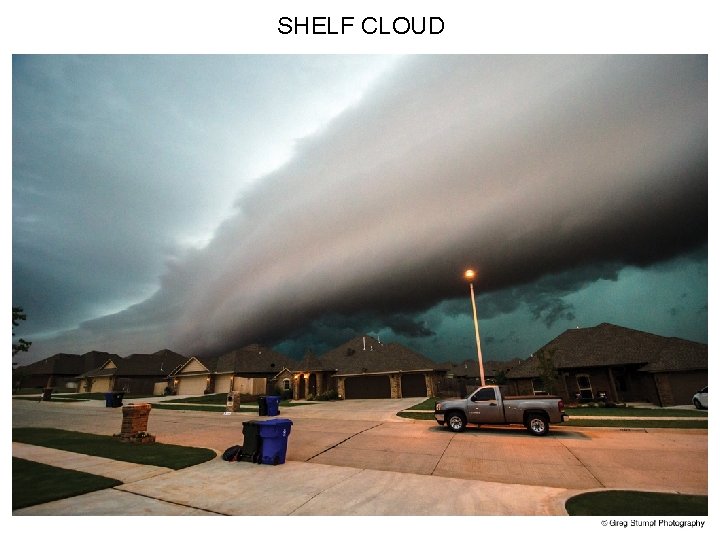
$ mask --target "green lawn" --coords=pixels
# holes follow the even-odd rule
[[[225,412],[225,406],[206,404],[192,404],[184,405],[180,403],[168,403],[165,402],[161,403],[152,403],[152,409],[161,409],[185,411],[194,411],[217,412]],[[239,412],[258,412],[258,406],[253,407],[242,407]]]
[[[574,516],[708,516],[708,496],[629,491],[601,491],[581,494],[571,498],[566,503],[566,509],[569,515]]]
[[[611,407],[568,407],[564,410],[571,416],[607,416],[630,417],[703,417],[707,418],[709,412],[691,409],[659,408]]]
[[[572,427],[610,427],[633,428],[666,428],[689,429],[708,429],[708,420],[665,420],[661,419],[653,420],[638,420],[624,419],[620,418],[603,420],[599,419],[577,419],[573,420],[572,415],[569,420],[561,425]]]
[[[188,403],[205,404],[226,405],[227,401],[227,393],[218,393],[216,394],[210,394],[199,396],[193,396],[182,398],[173,398],[162,401],[164,403]],[[257,398],[255,402],[257,405]]]
[[[71,497],[98,490],[105,489],[121,484],[121,482],[117,480],[82,472],[63,469],[14,457],[12,457],[12,509],[14,510],[52,501]]]
[[[438,401],[437,398],[431,397],[420,403],[409,408],[408,410],[421,410],[434,411],[436,402]]]
[[[167,467],[173,469],[180,469],[207,461],[217,456],[212,449],[191,447],[158,443],[138,444],[122,442],[116,437],[92,434],[48,428],[12,428],[12,440],[18,442],[118,460],[141,464]]]
[[[191,396],[183,398],[173,398],[162,401],[163,404],[180,404],[184,403],[204,405],[220,405],[225,406],[227,403],[227,393],[218,393],[216,394],[209,394],[201,396]],[[242,396],[241,404],[249,410],[253,410],[257,411],[259,406],[259,396]],[[312,404],[305,402],[298,402],[287,400],[283,400],[279,402],[279,407],[289,407],[307,405]],[[215,409],[191,409],[194,410],[217,410]]]
[[[51,400],[55,402],[69,402],[88,401],[88,399],[78,398],[73,398],[62,396],[52,396]],[[38,396],[13,396],[13,399],[40,402],[40,397]]]

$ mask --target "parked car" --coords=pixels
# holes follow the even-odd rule
[[[697,409],[708,409],[708,388],[707,386],[695,393],[692,399],[692,402]]]
[[[457,432],[464,431],[467,424],[523,424],[531,434],[539,436],[547,434],[551,423],[557,423],[564,422],[567,418],[562,400],[556,396],[542,395],[507,397],[502,396],[499,387],[491,385],[479,388],[466,399],[443,400],[436,403],[435,412],[435,419],[441,426],[446,425],[451,430]]]

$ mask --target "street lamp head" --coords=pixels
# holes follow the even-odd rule
[[[467,269],[464,274],[465,279],[470,282],[472,282],[476,276],[476,272],[475,271],[471,269]]]

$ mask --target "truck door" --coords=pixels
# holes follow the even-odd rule
[[[498,402],[495,389],[493,388],[480,388],[472,395],[468,404],[468,423],[485,424],[504,423],[504,412],[501,403]]]

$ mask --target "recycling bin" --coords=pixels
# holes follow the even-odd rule
[[[260,421],[247,421],[243,423],[243,443],[242,450],[238,456],[238,461],[245,461],[255,463],[259,463],[259,459],[261,446],[261,441],[259,433],[258,422]]]
[[[280,396],[266,396],[267,409],[266,416],[275,416],[279,415],[279,408]]]
[[[287,419],[277,419],[258,421],[257,424],[260,441],[261,442],[258,463],[275,465],[285,463],[287,450],[287,443],[291,431],[292,421]]]
[[[114,408],[121,407],[123,403],[122,402],[124,396],[124,392],[109,392],[104,394],[106,403],[106,407],[112,407]]]
[[[267,416],[268,414],[268,409],[267,396],[261,396],[258,398],[259,410],[259,416]]]

